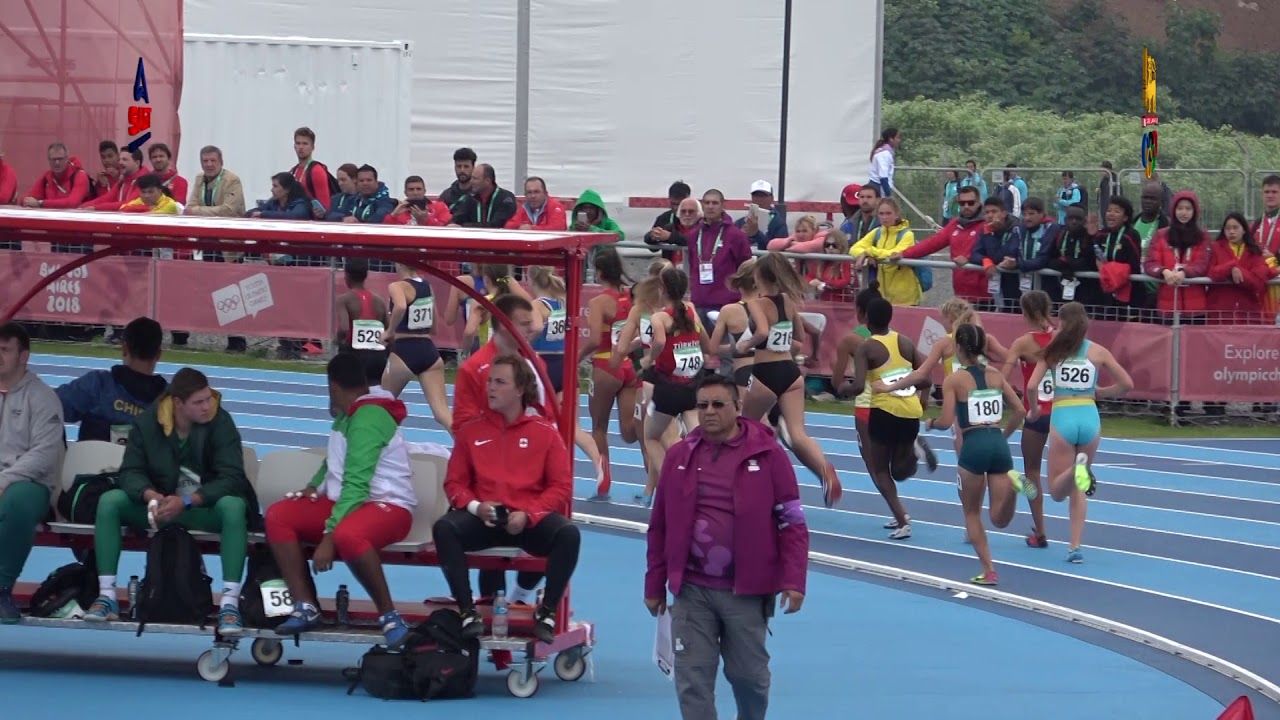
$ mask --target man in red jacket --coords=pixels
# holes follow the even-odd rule
[[[459,367],[455,381],[453,416],[453,426],[459,426],[481,415],[488,408],[487,391],[488,374],[495,357],[506,354],[519,355],[518,343],[501,324],[494,319],[492,340],[473,354]],[[505,294],[493,300],[498,311],[507,316],[529,342],[534,337],[533,311],[532,304],[524,298],[513,294]],[[545,391],[535,373],[538,392],[530,407],[545,418],[548,414],[545,405]],[[545,365],[540,357],[534,361],[545,371]]]
[[[483,620],[475,609],[465,553],[499,546],[518,547],[531,555],[547,558],[546,587],[541,604],[535,609],[533,634],[544,644],[554,641],[557,609],[578,561],[581,533],[565,515],[574,485],[569,453],[555,427],[532,408],[539,391],[532,369],[520,356],[503,355],[494,359],[487,375],[488,408],[480,417],[455,428],[455,446],[449,461],[444,486],[451,510],[433,525],[433,537],[440,565],[463,619],[463,636],[476,638],[483,633]]]
[[[31,208],[68,209],[79,207],[89,196],[89,178],[78,158],[71,157],[64,143],[56,142],[48,146],[47,155],[50,169],[36,181],[22,201],[23,206]]]
[[[891,256],[890,262],[899,258],[916,259],[926,258],[944,248],[948,248],[948,256],[955,262],[957,269],[953,271],[953,294],[972,303],[980,310],[993,310],[987,275],[981,270],[971,270],[961,269],[968,263],[971,254],[985,230],[982,208],[982,200],[978,187],[966,186],[958,190],[956,197],[960,213],[932,236],[915,244],[899,255]]]
[[[732,379],[714,375],[704,377],[695,393],[700,425],[666,453],[647,534],[647,569],[644,582],[644,603],[655,617],[667,611],[667,590],[678,600],[671,606],[676,690],[684,720],[716,718],[715,688],[718,664],[724,658],[725,675],[733,690],[739,720],[764,720],[768,704],[770,683],[766,637],[776,598],[788,615],[801,609],[806,588],[809,535],[796,477],[788,456],[767,426],[742,416],[738,389]]]

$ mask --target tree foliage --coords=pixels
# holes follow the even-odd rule
[[[1075,0],[1055,13],[1047,0],[886,0],[884,90],[886,101],[955,99],[981,92],[1000,106],[1021,106],[1064,114],[1110,112],[1133,117],[1141,113],[1141,50],[1146,45],[1157,59],[1158,79],[1164,90],[1158,108],[1161,121],[1187,119],[1209,128],[1229,127],[1252,134],[1280,136],[1280,54],[1230,53],[1216,47],[1222,23],[1216,14],[1202,9],[1188,10],[1170,1],[1163,41],[1134,37],[1103,0]]]
[[[1044,168],[1048,170],[1022,172],[1032,195],[1050,199],[1060,181],[1060,169],[1076,169],[1078,181],[1096,195],[1102,160],[1110,160],[1121,175],[1126,194],[1136,196],[1141,179],[1139,147],[1142,130],[1134,114],[1088,113],[1066,117],[1053,112],[1022,107],[1004,107],[983,93],[952,100],[913,100],[883,104],[883,124],[903,129],[904,142],[899,151],[895,184],[924,212],[938,219],[943,174],[940,170],[914,171],[908,167],[960,168],[967,159],[975,159],[991,185],[992,171],[1012,163],[1022,168]],[[1192,189],[1200,193],[1207,223],[1219,223],[1227,211],[1255,209],[1260,177],[1264,171],[1280,171],[1280,138],[1243,138],[1229,128],[1209,130],[1190,120],[1165,121],[1162,113],[1158,170],[1171,189]],[[1223,172],[1203,172],[1199,170],[1223,168]]]

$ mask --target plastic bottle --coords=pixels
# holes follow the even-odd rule
[[[135,575],[130,577],[128,585],[128,604],[129,608],[128,615],[130,619],[137,619],[137,608],[140,591],[140,584],[139,577]]]
[[[499,590],[496,596],[493,605],[492,628],[492,636],[498,639],[503,639],[507,637],[509,630],[509,609],[507,600],[504,591]]]
[[[340,625],[348,625],[350,621],[349,610],[349,591],[347,585],[343,584],[339,586],[335,601],[337,612],[337,620]]]

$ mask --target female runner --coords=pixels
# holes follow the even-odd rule
[[[819,477],[823,491],[824,505],[829,508],[837,504],[843,492],[833,465],[826,459],[817,443],[807,434],[804,423],[804,377],[793,356],[793,345],[802,345],[804,340],[804,323],[796,323],[798,305],[805,295],[806,286],[789,262],[779,252],[771,252],[755,262],[754,279],[759,295],[746,303],[752,326],[751,335],[738,339],[733,348],[736,356],[755,348],[751,371],[754,379],[747,393],[743,413],[749,418],[763,420],[775,405],[780,406],[794,452],[804,465]]]
[[[1015,470],[1007,439],[1023,420],[1025,411],[1013,388],[1000,371],[981,362],[987,343],[982,327],[965,323],[954,329],[954,343],[959,364],[943,383],[943,405],[939,416],[927,423],[926,427],[940,429],[955,426],[964,438],[958,460],[961,483],[961,496],[967,531],[977,556],[983,567],[983,573],[971,579],[972,584],[997,585],[998,581],[981,516],[984,493],[989,496],[989,518],[996,528],[1007,528],[1016,510],[1015,493],[1025,494],[1030,498],[1037,494],[1036,488],[1023,481]],[[1012,413],[1003,431],[999,426],[1007,406]]]
[[[421,278],[414,268],[398,263],[396,267],[401,279],[391,283],[389,290],[391,311],[387,330],[383,335],[383,344],[390,348],[390,355],[382,380],[382,387],[397,398],[409,381],[416,377],[437,422],[452,435],[452,416],[445,389],[444,364],[431,336],[434,320],[434,300],[429,283]]]
[[[719,349],[727,337],[732,346],[733,378],[741,393],[742,398],[746,396],[753,383],[752,367],[755,350],[751,347],[740,353],[736,345],[744,338],[749,337],[753,327],[747,306],[752,299],[759,297],[755,280],[755,270],[756,260],[752,258],[741,263],[737,271],[726,280],[726,285],[741,296],[740,300],[723,306],[717,315],[715,327],[710,338],[711,345]]]
[[[474,307],[470,298],[465,296],[459,289],[453,287],[444,310],[444,322],[450,326],[457,322],[460,308],[465,323],[461,347],[462,355],[467,355],[489,341],[491,325],[488,313],[482,309]],[[477,264],[473,274],[458,275],[458,280],[482,294],[490,300],[501,294],[511,292],[523,297],[532,303],[533,299],[520,283],[512,278],[510,265],[498,264]]]
[[[1053,375],[1047,373],[1038,387],[1030,384],[1032,374],[1043,350],[1055,335],[1050,320],[1051,300],[1046,292],[1035,290],[1023,294],[1020,301],[1023,317],[1030,330],[1011,344],[1003,373],[1010,382],[1014,374],[1020,366],[1025,402],[1029,407],[1033,402],[1039,406],[1039,416],[1036,421],[1027,420],[1022,427],[1021,444],[1025,478],[1036,489],[1036,496],[1029,501],[1033,521],[1033,531],[1026,539],[1027,546],[1045,549],[1048,545],[1044,520],[1044,501],[1040,470],[1049,434],[1053,395]]]
[[[645,422],[644,430],[649,454],[648,478],[644,492],[635,499],[641,505],[650,506],[666,451],[672,443],[664,442],[667,431],[677,417],[683,417],[687,430],[697,427],[695,380],[702,374],[708,358],[714,355],[709,337],[699,321],[696,309],[684,299],[688,289],[688,275],[682,270],[671,266],[659,275],[663,308],[651,316],[653,339],[648,352],[642,360],[643,373],[654,384],[651,412]]]
[[[832,372],[833,386],[841,398],[850,396],[848,383],[845,378],[851,361],[860,345],[870,338],[871,333],[866,324],[866,316],[869,303],[880,296],[878,281],[873,281],[855,296],[855,307],[858,325],[838,342],[836,357]],[[870,417],[872,388],[868,385],[864,385],[863,391],[855,395],[855,425],[860,455],[869,469],[866,451],[868,444],[867,427]],[[896,520],[886,525],[886,529],[897,528]]]
[[[1100,442],[1101,422],[1095,400],[1120,397],[1133,388],[1132,379],[1106,347],[1086,339],[1089,322],[1085,307],[1078,302],[1064,304],[1058,314],[1059,330],[1044,349],[1028,384],[1038,387],[1050,371],[1053,375],[1054,397],[1052,407],[1047,472],[1049,494],[1059,502],[1069,497],[1070,541],[1066,558],[1068,562],[1083,563],[1081,546],[1086,514],[1086,496],[1091,496],[1096,488],[1096,479],[1090,467]],[[1112,385],[1098,387],[1099,373],[1104,368],[1115,381]],[[1033,422],[1039,418],[1039,404],[1032,406],[1027,418]]]
[[[531,348],[543,359],[558,402],[565,402],[564,385],[565,341],[569,326],[566,310],[566,287],[563,279],[555,275],[549,266],[532,266],[527,269],[531,288],[537,296],[534,306],[535,310],[535,326],[541,325],[538,336],[531,344]],[[575,443],[594,464],[598,485],[604,482],[604,470],[599,451],[592,436],[579,426],[575,430]],[[575,384],[571,401],[577,401],[578,389]]]
[[[609,417],[616,401],[619,413],[619,431],[623,441],[629,444],[636,442],[638,433],[634,418],[637,377],[634,367],[629,363],[616,369],[610,366],[610,359],[620,331],[631,308],[631,297],[626,286],[621,259],[614,246],[601,246],[593,258],[596,281],[604,289],[587,305],[589,337],[583,345],[580,357],[592,356],[592,375],[589,394],[589,410],[592,420],[592,434],[601,462],[603,472],[594,501],[608,501],[611,482],[608,439]]]

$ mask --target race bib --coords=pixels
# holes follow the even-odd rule
[[[1062,296],[1065,301],[1073,301],[1076,294],[1076,289],[1080,281],[1064,281],[1062,284]]]
[[[287,616],[293,611],[293,600],[283,579],[272,579],[260,582],[260,589],[264,613],[268,618]]]
[[[1038,387],[1038,401],[1045,403],[1052,402],[1054,398],[1054,382],[1053,373],[1046,372]]]
[[[618,347],[620,340],[621,331],[625,326],[625,321],[614,322],[611,328],[611,346]]]
[[[702,370],[704,360],[702,351],[699,343],[690,342],[678,344],[673,348],[673,355],[675,363],[673,374],[678,377],[687,378],[693,378]]]
[[[699,264],[699,278],[701,284],[712,284],[714,276],[712,263],[705,262]]]
[[[384,350],[382,343],[384,328],[380,320],[357,319],[352,322],[352,334],[351,345],[353,349],[370,350]]]
[[[433,296],[416,299],[409,307],[408,311],[407,328],[411,330],[428,330],[433,326],[434,312],[434,300]]]
[[[640,321],[640,333],[643,346],[647,348],[652,345],[653,333],[653,327],[651,321],[648,317],[642,317]]]
[[[111,443],[116,444],[123,445],[127,444],[128,437],[131,429],[131,425],[112,425],[109,430],[110,434],[109,437]]]
[[[636,402],[633,413],[633,418],[638,421],[642,420],[643,410],[643,400]]]
[[[992,425],[1000,422],[1003,415],[1003,398],[1000,390],[988,389],[986,390],[976,390],[969,393],[967,401],[968,416],[970,425]]]
[[[780,321],[772,326],[769,331],[769,335],[766,349],[771,352],[790,353],[793,339],[793,323],[790,321]]]
[[[989,276],[987,288],[989,293],[991,293],[993,296],[998,294],[1000,289],[1000,280],[999,273],[996,273]]]
[[[891,384],[908,376],[911,374],[911,370],[905,368],[890,371],[881,375],[880,379],[887,384]],[[917,393],[915,386],[910,385],[893,390],[890,394],[900,397],[911,397]]]
[[[1054,387],[1072,391],[1092,391],[1095,384],[1097,371],[1094,365],[1085,358],[1070,358],[1059,364],[1055,370]]]
[[[1019,287],[1022,292],[1030,292],[1033,288],[1033,277],[1029,274],[1021,274],[1019,281]]]
[[[566,337],[568,324],[566,312],[563,308],[552,310],[547,322],[546,341],[551,342],[563,341]]]

